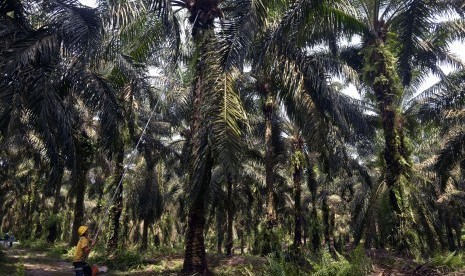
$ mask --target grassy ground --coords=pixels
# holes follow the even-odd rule
[[[10,257],[12,256],[7,255],[3,249],[0,249],[0,274],[1,276],[12,275],[19,275],[23,272],[24,268],[22,265],[22,261],[18,258]]]
[[[377,250],[365,251],[361,248],[346,256],[340,255],[335,259],[327,252],[318,257],[309,255],[301,260],[307,260],[304,266],[289,262],[289,257],[283,256],[277,259],[254,256],[238,255],[230,257],[217,254],[210,254],[207,256],[209,268],[214,275],[265,275],[310,275],[314,274],[321,275],[377,275],[465,275],[465,256],[460,253],[449,253],[439,254],[427,261],[421,261],[396,255],[383,250]],[[0,272],[0,276],[7,275],[31,275],[35,276],[48,275],[75,275],[71,262],[74,250],[65,244],[48,245],[42,242],[36,242],[10,248],[0,248]],[[90,257],[90,263],[97,263],[101,265],[107,265],[110,269],[106,275],[178,275],[182,268],[183,260],[182,250],[156,250],[141,254],[135,249],[129,249],[118,252],[112,256],[106,256],[103,249],[97,249]]]
[[[0,276],[23,275],[30,275],[34,276],[45,275],[55,276],[62,275],[74,275],[74,270],[71,264],[74,251],[64,244],[59,244],[52,246],[42,243],[33,243],[5,249],[0,254]],[[108,266],[110,269],[106,275],[178,275],[182,268],[183,260],[183,254],[172,252],[149,252],[146,254],[141,254],[135,250],[128,250],[124,252],[119,252],[114,256],[104,256],[103,251],[98,250],[89,257],[89,263],[94,263]],[[229,258],[222,255],[208,255],[208,261],[210,270],[216,275],[260,275],[263,270],[266,263],[266,259],[261,257],[247,256],[234,256]]]
[[[4,252],[0,260],[0,275],[16,275],[20,276],[25,275],[48,275],[52,276],[65,275],[74,275],[72,267],[70,263],[50,256],[45,252],[30,251],[30,250],[22,248],[13,248],[2,251]]]

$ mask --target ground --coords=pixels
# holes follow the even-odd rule
[[[49,254],[51,252],[38,251],[17,247],[11,248],[3,248],[3,254],[0,250],[0,276],[7,275],[28,275],[35,276],[74,275],[74,270],[70,262]],[[419,264],[406,258],[397,257],[382,251],[378,251],[368,253],[373,262],[372,271],[370,275],[379,276],[421,275],[430,276],[434,275],[465,276],[465,270],[461,270],[447,273],[442,269],[437,267],[433,267],[430,262]],[[215,275],[262,275],[267,262],[265,258],[259,257],[237,255],[230,257],[226,257],[222,255],[209,255],[208,258],[209,267]],[[177,275],[181,269],[183,258],[182,254],[168,254],[157,256],[151,259],[144,260],[144,264],[136,267],[129,270],[121,271],[114,269],[105,275]]]
[[[0,265],[0,276],[20,275],[35,276],[74,275],[73,267],[69,261],[65,261],[57,257],[50,256],[49,252],[30,250],[18,247],[3,249],[3,254]],[[258,271],[254,271],[254,267],[259,267],[267,261],[263,258],[257,257],[234,256],[229,258],[219,255],[211,255],[208,259],[210,269],[217,275],[255,275]],[[106,275],[177,275],[182,268],[183,258],[182,254],[172,254],[170,255],[160,256],[150,259],[145,260],[142,266],[134,268],[129,271],[119,271],[115,270],[109,271]]]
[[[74,275],[73,266],[68,262],[67,262],[49,257],[43,252],[28,251],[27,249],[12,248],[5,251],[5,255],[2,260],[2,264],[0,267],[0,275],[23,275],[21,274],[38,276],[69,275]]]

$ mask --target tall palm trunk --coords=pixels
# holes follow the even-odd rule
[[[144,219],[143,223],[142,232],[142,239],[141,248],[142,250],[146,250],[148,247],[148,237],[149,221],[148,219]]]
[[[205,194],[211,178],[211,172],[213,165],[213,159],[208,149],[206,156],[205,172],[201,180],[199,193],[192,205],[188,217],[188,224],[186,236],[186,247],[183,268],[183,273],[197,273],[204,276],[208,270],[206,258],[206,254],[204,240],[205,214]]]
[[[147,195],[153,195],[152,190],[152,186],[154,182],[155,163],[153,159],[151,150],[147,147],[145,147],[145,157],[147,173],[147,176],[145,180],[145,185],[144,190]],[[141,249],[143,250],[147,249],[148,245],[148,231],[151,220],[151,216],[152,210],[143,210],[144,213],[142,239]]]
[[[115,197],[111,211],[111,231],[109,239],[107,245],[109,251],[114,251],[118,246],[118,238],[120,223],[120,219],[122,214],[123,204],[122,198],[123,196],[123,185],[118,185],[121,180],[124,168],[124,163],[123,165],[124,157],[124,148],[123,143],[119,149],[117,154],[115,171],[114,172],[114,177],[112,185],[113,187],[117,188]]]
[[[52,210],[51,223],[48,227],[48,231],[47,240],[49,242],[53,242],[57,239],[58,233],[58,223],[59,225],[58,217],[60,210],[60,202],[62,181],[61,179],[63,175],[64,169],[61,163],[60,161],[60,163],[55,165],[59,167],[54,169],[56,173],[54,178],[55,185],[54,202]]]
[[[319,225],[316,205],[317,191],[318,186],[317,185],[316,175],[314,169],[313,164],[310,159],[310,158],[306,152],[304,152],[304,156],[307,164],[307,184],[311,194],[312,210],[310,216],[310,220],[308,224],[310,225],[311,239],[312,250],[317,251],[320,249],[320,230],[318,226]]]
[[[217,252],[218,254],[222,254],[223,251],[222,250],[224,238],[224,215],[221,209],[218,208],[216,215],[217,217],[217,226],[216,230],[217,232]]]
[[[394,245],[398,245],[401,238],[400,228],[404,223],[402,220],[402,201],[405,196],[403,193],[403,186],[408,180],[408,176],[409,164],[405,157],[407,152],[403,143],[401,135],[401,118],[400,113],[397,107],[397,101],[401,95],[402,89],[400,80],[395,70],[395,59],[384,43],[385,37],[374,40],[366,51],[365,60],[366,65],[365,78],[372,86],[381,115],[381,120],[385,139],[384,158],[386,171],[385,176],[386,184],[389,190],[389,200],[391,209],[393,213],[392,238],[390,242]]]
[[[74,208],[74,217],[73,221],[72,234],[70,244],[72,246],[76,245],[79,239],[77,231],[80,225],[82,225],[84,221],[84,201],[86,186],[86,182],[85,178],[86,172],[81,169],[79,169],[76,174],[75,183],[75,199],[76,197]]]
[[[203,96],[202,85],[203,75],[206,69],[204,64],[201,60],[198,64],[196,82],[194,86],[194,105],[191,125],[192,133],[192,146],[191,157],[192,163],[190,178],[191,185],[196,185],[200,190],[196,191],[189,211],[187,225],[185,254],[182,273],[197,273],[202,275],[206,274],[208,270],[207,265],[204,238],[205,214],[205,195],[211,179],[211,171],[213,167],[213,158],[207,140],[207,130],[201,131],[202,116],[201,111],[201,107],[204,101]],[[200,162],[204,165],[203,169],[197,166]],[[195,174],[199,174],[198,179],[194,179]],[[202,161],[197,162],[201,157]],[[198,156],[203,152],[203,156]],[[198,181],[197,185],[193,181]]]
[[[266,96],[265,97],[265,102],[263,106],[263,110],[265,122],[265,171],[266,193],[266,223],[268,228],[273,228],[277,223],[277,217],[275,208],[274,203],[274,187],[273,170],[274,164],[273,155],[272,132],[272,120],[274,104],[274,99],[269,90],[269,84],[265,83],[262,87],[260,87],[262,95]]]
[[[216,0],[193,0],[188,2],[187,8],[190,14],[189,20],[193,27],[192,31],[192,35],[195,42],[195,52],[199,55],[194,55],[198,60],[193,61],[197,64],[196,71],[196,77],[194,81],[194,95],[193,111],[191,123],[192,144],[190,156],[193,163],[191,170],[190,181],[192,185],[198,188],[191,204],[188,217],[188,223],[186,235],[186,247],[183,268],[183,273],[191,273],[206,274],[208,270],[207,266],[204,239],[205,211],[205,194],[210,183],[213,164],[213,158],[208,140],[209,131],[205,127],[201,128],[202,124],[206,123],[202,113],[202,107],[205,103],[203,87],[202,86],[205,74],[208,74],[208,69],[202,56],[207,49],[208,37],[214,34],[214,19],[223,15],[222,11],[218,6],[220,1]]]
[[[258,84],[258,89],[264,100],[262,108],[264,116],[265,124],[265,174],[266,192],[265,203],[266,207],[265,222],[265,228],[262,232],[262,239],[261,254],[266,255],[276,250],[276,237],[274,231],[274,229],[277,224],[277,216],[274,201],[274,179],[273,175],[274,161],[274,151],[272,139],[273,135],[273,130],[272,123],[274,108],[274,98],[270,91],[270,85],[265,82]]]
[[[83,132],[78,135],[75,143],[76,147],[76,165],[74,177],[73,179],[76,199],[74,207],[74,217],[70,245],[74,246],[77,242],[79,238],[77,231],[78,227],[84,223],[84,200],[87,180],[86,179],[86,175],[92,163],[93,159],[93,151],[91,143],[89,138],[85,132]]]
[[[231,176],[228,176],[227,181],[227,230],[226,249],[226,253],[227,257],[232,255],[233,241],[233,229],[234,209],[234,205],[232,200],[233,184],[233,180]]]
[[[302,146],[302,140],[298,137],[293,140],[293,152],[294,152],[292,160],[293,168],[294,193],[294,205],[295,203],[294,216],[295,225],[294,234],[294,244],[295,248],[299,248],[302,244],[302,221],[301,198],[301,181],[303,168],[302,167],[303,163]]]
[[[32,224],[32,218],[33,209],[32,211],[33,198],[35,187],[36,186],[28,177],[27,181],[28,187],[27,197],[26,210],[25,220],[26,218],[26,226],[24,234],[24,238],[28,240],[31,236]]]

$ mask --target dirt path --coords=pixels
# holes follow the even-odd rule
[[[13,264],[17,271],[23,271],[25,275],[36,276],[55,276],[61,275],[65,276],[70,275],[75,275],[72,265],[68,262],[51,258],[42,252],[38,252],[30,251],[26,249],[19,249],[14,248],[3,251],[7,254],[4,259],[5,263]],[[9,269],[11,270],[11,266]]]

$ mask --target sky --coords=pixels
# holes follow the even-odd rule
[[[96,7],[97,5],[97,0],[79,0],[79,2],[80,2],[84,5],[92,7]]]
[[[461,42],[456,42],[451,45],[451,51],[459,56],[465,64],[465,43]],[[427,77],[425,82],[420,89],[420,91],[421,91],[429,87],[438,81],[440,79],[437,77],[432,75],[428,77]],[[350,86],[346,88],[343,92],[355,98],[361,98],[356,90],[355,86],[351,85]],[[92,7],[96,7],[97,5],[97,0],[78,0],[83,4]],[[446,74],[449,73],[452,69],[446,67],[442,67]]]

